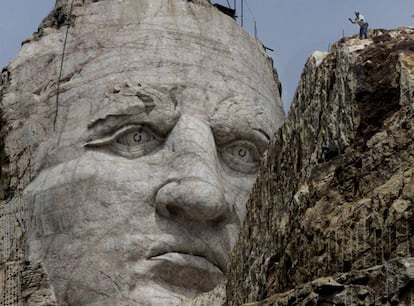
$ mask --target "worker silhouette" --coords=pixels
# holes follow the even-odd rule
[[[350,17],[349,20],[350,22],[354,24],[358,24],[360,27],[359,39],[367,39],[367,35],[368,25],[369,25],[363,15],[357,10],[355,12],[355,18],[353,21]]]

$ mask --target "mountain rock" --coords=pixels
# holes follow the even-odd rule
[[[394,30],[373,30],[369,39],[344,38],[334,44],[329,52],[315,52],[306,63],[291,109],[284,124],[272,138],[248,203],[246,216],[239,239],[234,249],[226,286],[222,283],[211,292],[186,301],[180,305],[328,305],[414,305],[414,89],[414,28],[402,28]],[[56,165],[58,161],[81,152],[71,133],[62,133],[57,140],[53,136],[57,116],[71,122],[71,129],[77,130],[76,119],[84,112],[72,113],[64,102],[76,102],[80,95],[70,90],[81,83],[85,74],[90,82],[97,73],[109,68],[118,69],[112,62],[117,46],[108,47],[113,53],[105,57],[102,49],[109,39],[131,39],[125,50],[133,56],[137,42],[132,31],[128,31],[130,18],[134,17],[127,5],[121,10],[108,10],[106,0],[57,0],[54,10],[46,17],[33,37],[25,42],[17,58],[3,70],[0,79],[1,117],[0,238],[2,249],[0,256],[0,297],[5,305],[18,305],[23,299],[30,305],[57,305],[58,301],[47,270],[41,262],[29,262],[26,253],[27,208],[20,195],[42,168]],[[151,99],[135,89],[149,90],[144,85],[123,83],[111,87],[102,104],[113,101],[115,96],[131,102],[138,97],[150,113],[154,105]],[[242,44],[227,50],[227,55],[216,62],[217,67],[231,65],[231,54],[240,54],[244,49]],[[52,146],[38,147],[42,143],[63,143],[67,150],[59,155]],[[117,31],[126,31],[119,35],[101,30],[109,24]],[[94,61],[101,56],[106,59],[107,67],[93,65]],[[229,21],[211,10],[212,16],[227,26]],[[192,0],[198,5],[212,8],[208,0]],[[246,59],[257,64],[262,57],[263,49],[255,60],[243,53]],[[184,54],[170,54],[164,49],[171,61]],[[180,24],[178,17],[174,26],[185,28],[190,24]],[[81,9],[93,5],[89,16]],[[140,11],[137,2],[131,1],[136,13]],[[251,86],[249,77],[244,75],[243,83]],[[269,62],[260,62],[261,67],[268,70]],[[118,283],[107,277],[108,287]],[[206,61],[211,60],[211,55],[200,55]],[[204,25],[208,25],[209,15],[204,15]],[[46,156],[53,156],[47,163],[41,161]],[[148,73],[156,81],[160,74]],[[221,42],[225,45],[231,38],[226,36]],[[121,249],[124,245],[120,242],[112,247]],[[32,58],[34,47],[40,56]],[[82,37],[81,43],[73,38],[77,35]],[[17,104],[22,101],[26,103],[24,109]],[[222,77],[231,83],[231,75]],[[257,48],[258,44],[252,39],[251,45]],[[91,95],[98,92],[90,86]],[[277,85],[274,78],[267,83]],[[138,55],[135,63],[142,63]],[[96,16],[106,16],[104,21]],[[283,117],[279,110],[278,119]]]
[[[273,138],[247,206],[247,215],[237,244],[234,249],[227,287],[227,305],[414,305],[414,260],[413,256],[414,187],[414,28],[400,28],[395,30],[373,30],[370,39],[344,38],[334,44],[328,53],[315,52],[306,63],[291,109],[284,124]]]

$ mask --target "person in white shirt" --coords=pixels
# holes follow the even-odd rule
[[[358,24],[360,27],[360,31],[359,35],[360,39],[367,39],[367,36],[368,24],[366,20],[362,14],[361,15],[359,11],[355,11],[355,18],[353,21],[350,17],[349,20],[350,22],[354,24]]]

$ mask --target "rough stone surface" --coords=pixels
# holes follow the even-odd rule
[[[206,293],[201,294],[193,298],[189,299],[186,300],[176,305],[177,306],[216,306],[223,305],[226,301],[226,288],[225,283],[223,283],[214,288],[213,290]]]
[[[212,289],[224,281],[229,262],[229,255],[245,215],[245,205],[270,138],[281,124],[284,116],[273,66],[261,43],[244,31],[233,19],[219,11],[208,0],[102,0],[98,1],[60,0],[53,11],[41,24],[38,32],[25,42],[16,58],[3,70],[0,85],[1,135],[0,224],[0,297],[3,305],[172,305]]]
[[[345,38],[335,44],[328,54],[315,53],[307,62],[291,109],[285,123],[272,140],[247,206],[247,214],[238,243],[234,249],[227,287],[227,305],[414,305],[413,277],[414,167],[414,28],[402,28],[390,31],[374,30],[370,39]],[[334,146],[333,154],[326,154],[323,149],[327,145]]]
[[[267,135],[272,134],[283,120],[277,80],[260,44],[244,32],[227,16],[218,12],[208,1],[59,0],[54,9],[10,65],[2,70],[0,82],[1,111],[0,244],[0,298],[3,305],[193,305],[238,305],[414,305],[413,210],[414,198],[414,29],[372,30],[369,40],[345,38],[334,45],[329,53],[315,52],[306,64],[288,119],[272,140],[245,211],[244,204],[254,181],[259,159],[266,150]],[[240,238],[234,250],[225,293],[224,277],[231,249],[245,215]],[[145,140],[145,146],[134,147],[137,138]],[[149,266],[144,264],[149,257],[158,257]]]

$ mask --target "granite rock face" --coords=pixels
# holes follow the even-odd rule
[[[369,39],[345,38],[335,44],[329,53],[316,52],[309,59],[304,69],[294,101],[285,123],[272,140],[268,152],[247,205],[247,214],[238,242],[234,248],[231,267],[228,277],[227,294],[227,305],[414,305],[414,260],[413,256],[414,188],[414,28],[401,28],[391,31],[375,29]]]
[[[228,305],[414,305],[413,215],[414,195],[414,29],[374,30],[369,40],[345,38],[334,45],[329,53],[315,52],[306,65],[288,118],[272,139],[245,210],[244,205],[256,176],[258,162],[266,150],[267,136],[275,132],[283,120],[277,79],[261,45],[243,31],[227,16],[217,11],[208,1],[58,0],[55,9],[42,23],[37,33],[25,43],[17,58],[2,71],[0,82],[1,110],[0,245],[0,297],[4,305],[172,305],[182,301],[182,305],[219,305],[225,302],[223,282],[231,250],[243,219],[241,234],[234,250],[226,288]],[[215,289],[192,300],[183,301],[218,285]]]
[[[268,142],[284,119],[278,81],[272,63],[261,43],[247,33],[231,18],[221,12],[207,0],[58,0],[55,8],[39,27],[39,31],[24,43],[18,56],[3,70],[0,85],[1,134],[0,225],[0,297],[3,305],[172,305],[212,289],[223,282],[229,265],[231,251],[245,215],[245,206]]]

